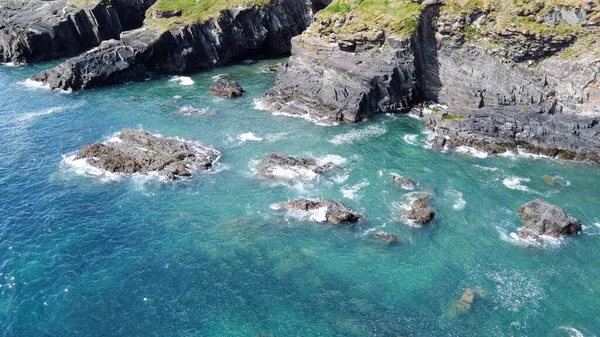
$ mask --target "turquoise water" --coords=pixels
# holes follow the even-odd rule
[[[0,67],[0,330],[3,336],[591,336],[600,335],[600,204],[599,167],[540,158],[490,156],[485,158],[459,153],[440,153],[425,148],[420,142],[427,137],[420,121],[409,117],[384,115],[359,125],[319,126],[302,119],[278,116],[256,109],[253,101],[272,85],[275,77],[260,70],[272,60],[249,66],[237,66],[191,76],[195,84],[186,86],[167,77],[145,82],[76,93],[51,92],[19,83],[50,64],[17,68]],[[62,159],[87,144],[107,140],[124,127],[142,128],[150,132],[204,142],[223,151],[215,172],[176,182],[165,182],[139,177],[118,179],[85,174]],[[523,203],[539,197],[560,206],[586,224],[581,236],[531,247],[510,237],[520,225],[516,209]],[[257,178],[252,168],[269,153],[277,150],[296,156],[324,157],[345,160],[336,171],[313,181],[272,182]],[[297,197],[331,197],[365,214],[369,220],[357,227],[330,227],[272,211],[271,204]],[[410,227],[401,218],[401,208],[412,195],[389,182],[389,173],[398,173],[419,182],[417,190],[432,193],[436,219],[424,229]],[[212,76],[228,71],[247,90],[247,96],[231,100],[213,98],[207,93]],[[468,313],[458,314],[453,308],[466,288],[476,289],[480,296]],[[374,228],[397,234],[403,243],[387,247],[371,237]],[[185,105],[208,111],[200,116],[175,113]],[[549,186],[543,175],[561,176],[569,186]]]

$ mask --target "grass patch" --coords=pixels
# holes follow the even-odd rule
[[[83,8],[87,6],[95,6],[101,3],[103,3],[108,7],[112,6],[111,5],[112,0],[68,0],[67,3],[68,6],[76,8]]]
[[[202,23],[211,18],[218,18],[223,10],[231,8],[244,7],[242,8],[250,7],[254,5],[261,6],[266,6],[272,3],[276,3],[280,0],[159,0],[146,12],[146,24],[154,27],[170,29],[186,24],[193,23]],[[153,19],[153,8],[160,10],[182,10],[182,16],[163,19]]]
[[[365,32],[375,33],[383,32],[387,35],[394,35],[402,38],[406,38],[412,35],[417,27],[422,7],[419,3],[405,0],[334,0],[329,6],[317,14],[317,18],[322,24],[326,24],[328,33],[334,33],[344,36],[354,35],[358,33]]]
[[[450,114],[444,114],[442,118],[444,119],[442,120],[459,121],[464,119],[464,117],[460,116],[458,116]]]

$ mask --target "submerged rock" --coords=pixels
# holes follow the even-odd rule
[[[219,158],[220,154],[217,150],[196,142],[186,141],[152,135],[142,130],[130,129],[124,129],[119,135],[105,143],[98,143],[85,146],[76,154],[75,159],[85,159],[89,165],[114,173],[132,174],[136,173],[147,174],[154,172],[169,179],[191,176],[194,171],[202,171],[210,169],[215,161]]]
[[[471,311],[473,305],[479,296],[478,292],[468,287],[463,293],[459,301],[454,304],[451,309],[451,315],[453,316],[467,313]]]
[[[210,87],[210,91],[213,95],[225,97],[236,97],[241,96],[244,92],[243,88],[235,81],[230,78],[231,77],[226,76],[222,76],[217,79]]]
[[[544,180],[548,185],[559,186],[563,187],[567,185],[564,180],[563,178],[556,176],[546,175],[542,177]]]
[[[545,235],[557,238],[572,234],[578,233],[581,229],[582,225],[581,221],[568,215],[559,207],[540,199],[536,199],[519,207],[518,211],[521,215],[521,219],[525,226],[518,231],[518,235],[523,238],[539,239],[539,235]]]
[[[261,164],[257,166],[257,171],[263,176],[271,178],[283,178],[287,173],[291,173],[294,177],[298,176],[301,177],[309,177],[321,174],[327,170],[332,168],[333,164],[318,165],[314,159],[310,158],[304,158],[298,159],[282,153],[271,153],[263,160]]]
[[[378,231],[374,233],[374,237],[379,240],[387,244],[394,244],[398,242],[398,238],[394,235],[383,231]]]
[[[426,197],[418,197],[410,203],[410,208],[404,212],[405,215],[408,219],[413,221],[417,224],[422,225],[430,222],[434,218],[435,214],[434,210],[429,206],[428,202]]]
[[[326,222],[333,225],[355,223],[365,218],[359,213],[354,212],[341,203],[330,199],[319,199],[313,200],[301,198],[292,201],[280,203],[279,206],[284,209],[292,211],[315,212],[323,212],[323,217],[317,220],[326,221]]]
[[[390,176],[391,179],[403,189],[408,190],[412,190],[418,184],[412,180],[403,177],[397,174],[393,173]]]

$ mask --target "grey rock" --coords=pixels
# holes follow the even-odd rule
[[[426,197],[418,197],[410,203],[410,208],[404,212],[405,216],[410,220],[414,221],[417,225],[423,225],[430,222],[434,218],[435,214],[434,210],[429,206],[428,202]]]
[[[301,171],[311,172],[315,174],[321,174],[324,172],[333,168],[333,164],[318,165],[314,159],[306,158],[297,159],[288,155],[281,153],[270,153],[257,167],[257,171],[263,176],[271,178],[278,178],[276,172],[282,169],[290,170],[290,171],[303,173]]]
[[[20,64],[30,62],[48,60],[73,55],[82,51],[99,45],[102,41],[110,39],[118,39],[121,32],[141,26],[146,9],[153,4],[155,0],[112,0],[111,6],[106,6],[104,1],[79,7],[70,6],[67,0],[44,1],[40,0],[13,0],[4,2],[0,7],[0,62],[12,62]]]
[[[580,220],[566,214],[560,207],[550,204],[545,201],[540,199],[536,199],[519,207],[518,211],[521,215],[521,220],[523,221],[524,227],[517,232],[520,237],[537,239],[541,235],[545,235],[558,238],[566,235],[575,234],[581,230],[582,224]]]
[[[75,159],[85,159],[88,164],[114,173],[131,174],[137,173],[146,174],[154,172],[169,179],[176,179],[191,176],[194,171],[202,171],[210,169],[220,155],[219,151],[199,143],[179,140],[152,135],[142,130],[130,129],[124,129],[117,137],[119,141],[111,141],[104,143],[97,143],[86,146],[77,152]]]
[[[374,237],[379,240],[386,244],[390,245],[398,243],[398,239],[395,235],[382,231],[377,231],[374,233]]]
[[[32,77],[32,79],[47,84],[52,88],[77,90],[130,81],[144,80],[143,72],[148,71],[159,73],[178,74],[228,65],[247,55],[258,54],[268,56],[279,56],[287,54],[291,47],[290,41],[292,37],[301,33],[312,21],[312,14],[309,4],[304,0],[274,0],[271,4],[262,7],[254,6],[224,10],[218,17],[209,19],[203,23],[190,24],[168,31],[145,27],[123,33],[118,41],[114,40],[103,44],[96,50],[68,60],[62,64]]]
[[[219,78],[211,85],[209,90],[213,95],[227,97],[236,97],[241,96],[244,92],[243,88],[235,81],[228,76],[224,76]]]
[[[403,189],[408,190],[412,190],[418,184],[412,180],[403,177],[397,174],[393,173],[390,176],[391,179]]]
[[[581,23],[586,20],[586,13],[584,9],[578,8],[558,7],[554,7],[554,9],[547,13],[544,17],[544,23],[550,25],[554,26],[559,25],[568,25],[573,26]]]
[[[313,211],[325,208],[325,216],[326,222],[332,225],[347,224],[352,224],[364,219],[364,216],[359,213],[354,212],[341,203],[330,199],[319,199],[313,200],[301,198],[287,202],[279,203],[282,209],[296,211]]]

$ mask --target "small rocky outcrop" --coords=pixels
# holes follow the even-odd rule
[[[216,96],[227,97],[236,97],[241,96],[244,92],[243,88],[235,81],[228,76],[222,76],[215,81],[210,87],[210,93]]]
[[[330,199],[319,199],[313,200],[301,198],[287,202],[280,203],[279,206],[285,210],[294,211],[310,212],[321,211],[324,213],[324,218],[320,219],[332,225],[345,224],[352,224],[364,219],[364,216],[359,213],[354,212],[341,203]]]
[[[297,159],[286,154],[280,153],[270,153],[257,167],[257,171],[263,176],[271,178],[281,178],[280,174],[281,170],[286,170],[297,173],[300,176],[309,176],[321,174],[326,171],[333,168],[333,164],[318,165],[314,159],[310,158],[305,158]]]
[[[435,214],[434,210],[429,205],[426,197],[418,197],[411,202],[409,208],[404,213],[407,219],[408,219],[419,225],[423,225],[430,222],[434,218]]]
[[[194,171],[202,171],[210,169],[220,155],[219,151],[199,143],[162,137],[150,134],[142,130],[132,129],[124,129],[119,135],[105,143],[98,143],[85,146],[76,154],[75,159],[85,159],[89,165],[114,173],[131,174],[138,173],[143,174],[156,173],[169,179],[175,179],[192,176]]]
[[[403,189],[408,190],[412,190],[417,184],[417,183],[410,179],[405,178],[397,174],[393,173],[390,175],[390,179],[397,184]]]
[[[539,239],[539,235],[545,235],[557,238],[578,233],[582,227],[581,221],[573,217],[568,215],[559,207],[540,199],[536,199],[519,207],[518,211],[521,215],[521,219],[524,225],[518,232],[518,235],[523,238]]]
[[[377,231],[373,234],[376,239],[377,239],[386,244],[390,245],[395,244],[398,242],[398,238],[394,235],[386,232],[384,231]]]
[[[558,186],[563,187],[567,185],[567,184],[563,178],[559,176],[558,176],[547,175],[543,176],[543,180],[547,183],[546,184],[553,186]]]
[[[301,33],[312,21],[312,13],[309,4],[303,0],[272,0],[269,4],[227,9],[216,16],[201,22],[190,22],[182,16],[180,27],[168,30],[160,21],[169,19],[153,19],[150,25],[147,17],[143,27],[125,32],[111,41],[106,41],[99,48],[70,59],[53,68],[31,77],[34,80],[49,85],[52,89],[78,90],[131,81],[141,81],[146,78],[145,73],[150,72],[169,74],[179,74],[208,69],[229,65],[248,55],[281,56],[289,53],[291,46],[290,41],[292,37]]]

